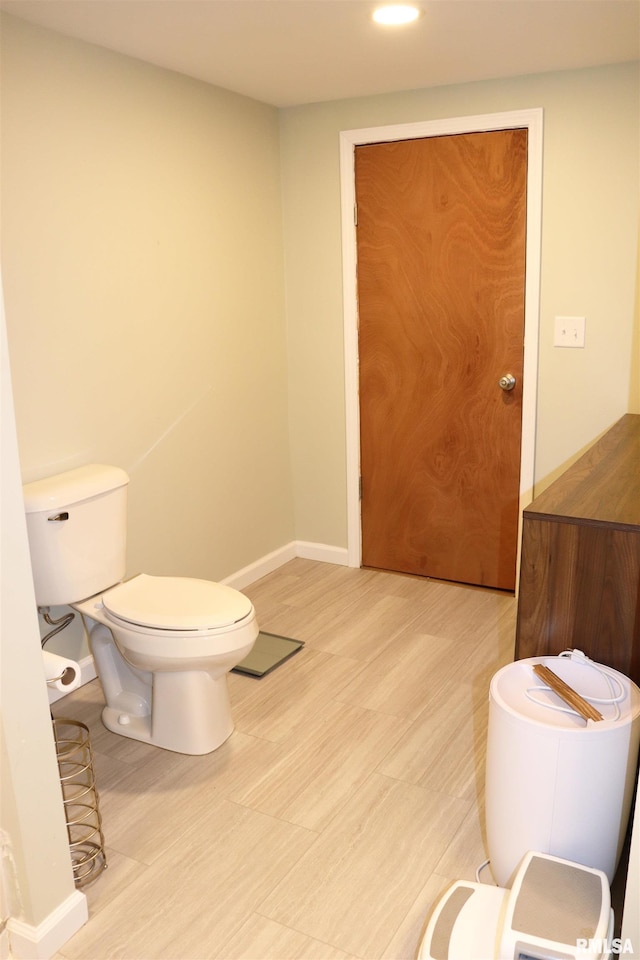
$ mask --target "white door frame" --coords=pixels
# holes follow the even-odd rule
[[[542,201],[543,109],[535,109],[342,131],[340,135],[340,162],[342,230],[345,375],[348,565],[360,568],[362,556],[360,490],[360,444],[357,263],[355,217],[355,147],[362,144],[527,127],[528,133],[526,254],[524,351],[520,491],[521,508],[529,502],[533,494],[534,474],[539,321]]]

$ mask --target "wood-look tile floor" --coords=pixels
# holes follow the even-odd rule
[[[325,960],[415,958],[430,906],[452,879],[473,879],[478,865],[486,859],[482,805],[489,680],[495,671],[513,659],[516,601],[506,594],[398,575],[296,559],[248,588],[263,630],[303,640],[306,646],[283,666],[260,680],[233,674],[228,677],[236,731],[220,749],[202,758],[175,754],[109,733],[101,724],[102,690],[96,680],[55,704],[53,713],[85,722],[90,727],[109,866],[86,891],[91,919],[57,955],[68,960],[170,960],[287,960],[292,957]]]

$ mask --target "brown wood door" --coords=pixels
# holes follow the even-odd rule
[[[363,565],[510,590],[515,587],[519,503],[524,315],[527,130],[518,129],[365,145],[356,148],[356,172]],[[517,380],[512,391],[501,390],[499,380],[509,373]]]

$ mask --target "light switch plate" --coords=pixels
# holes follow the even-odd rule
[[[561,317],[557,316],[555,319],[554,342],[554,346],[563,347],[583,348],[585,344],[585,329],[586,321],[584,317]]]

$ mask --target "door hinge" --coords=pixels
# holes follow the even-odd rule
[[[358,222],[358,210],[357,203],[355,203],[354,206],[354,224],[357,228]]]
[[[361,502],[362,498],[362,489],[363,485],[362,480],[362,476],[360,476],[359,479],[359,499]]]

